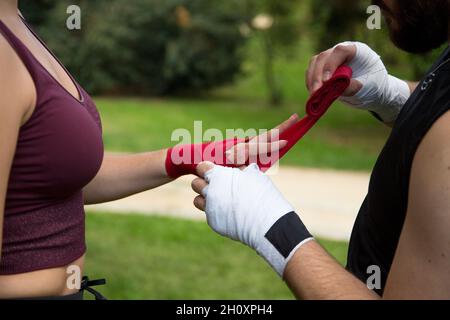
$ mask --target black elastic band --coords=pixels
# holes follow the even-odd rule
[[[307,239],[312,237],[298,216],[294,211],[285,215],[276,222],[270,229],[265,236],[271,243],[280,253],[284,258],[287,258],[294,248],[303,241]]]

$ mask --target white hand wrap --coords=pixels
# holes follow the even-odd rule
[[[313,239],[292,207],[275,187],[269,177],[262,173],[256,164],[252,164],[243,171],[238,169],[216,166],[205,175],[205,179],[209,184],[202,192],[206,200],[206,210],[207,222],[213,230],[222,235],[241,242],[255,249],[282,277],[286,265],[300,246]]]
[[[357,50],[354,59],[348,64],[353,70],[353,79],[361,82],[363,86],[361,90],[352,97],[341,97],[340,100],[354,107],[371,111],[377,114],[384,122],[389,123],[394,122],[399,114],[402,108],[411,95],[410,88],[406,82],[388,74],[387,70],[379,55],[364,43],[356,42],[344,42],[338,45],[355,45]]]

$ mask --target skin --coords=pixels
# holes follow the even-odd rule
[[[409,188],[408,207],[405,221],[396,252],[382,298],[368,288],[365,284],[347,271],[315,241],[309,242],[297,250],[287,265],[284,274],[284,279],[294,294],[299,299],[354,299],[359,300],[400,299],[450,299],[450,235],[448,231],[450,227],[450,150],[448,139],[450,132],[450,112],[447,112],[434,124],[421,143],[414,157]],[[354,50],[339,47],[314,57],[307,73],[307,84],[310,91],[315,91],[326,78],[324,70],[334,71],[336,67],[354,56]],[[192,187],[199,195],[194,200],[194,205],[204,212],[206,201],[201,195],[203,189],[208,185],[202,177],[213,167],[212,163],[203,163],[198,166],[199,177],[192,182]],[[354,80],[347,94],[354,94],[360,85]],[[392,8],[393,1],[385,1],[388,8]],[[411,83],[412,90],[416,86]]]
[[[408,208],[404,225],[385,289],[382,297],[368,289],[366,285],[346,270],[315,241],[309,242],[297,250],[285,269],[284,280],[298,299],[365,300],[393,299],[397,300],[408,299],[450,299],[450,235],[448,231],[450,227],[450,198],[447,193],[450,188],[450,146],[447,142],[450,131],[450,112],[446,112],[432,127],[417,150],[413,163],[410,183]],[[198,178],[192,181],[192,189],[199,194],[194,200],[194,204],[199,210],[205,211],[206,200],[201,195],[207,183],[202,177],[214,166],[210,163],[203,163],[198,166]]]
[[[325,82],[330,79],[338,67],[351,61],[356,56],[356,46],[352,45],[348,46],[339,45],[334,48],[331,48],[316,55],[311,58],[308,68],[305,74],[305,81],[307,89],[311,94],[318,90],[323,84]],[[394,0],[385,0],[385,4],[382,8],[383,14],[390,27],[394,29],[398,27],[393,16]],[[355,95],[362,87],[362,84],[358,80],[352,79],[350,85],[344,93],[343,96],[347,97]],[[406,81],[410,89],[411,93],[415,90],[419,83],[412,81]],[[394,123],[386,123],[387,126],[392,127]]]
[[[32,78],[20,59],[4,37],[0,34],[0,94],[0,118],[2,122],[0,126],[0,144],[2,148],[0,155],[0,255],[7,185],[20,129],[27,121],[33,112],[36,102],[36,91]],[[92,204],[106,202],[119,199],[166,184],[174,180],[167,176],[165,168],[166,150],[145,153],[121,155],[106,153],[100,169],[96,176],[83,190],[85,204]],[[0,299],[5,298],[53,296],[70,294],[77,291],[66,287],[67,276],[66,272],[68,265],[78,265],[82,271],[85,259],[84,256],[66,266],[21,274],[0,276]],[[63,87],[76,98],[80,99],[77,89],[69,76],[59,64],[29,31],[18,16],[18,0],[1,0],[0,5],[0,18],[8,27],[27,47],[38,60]],[[285,146],[286,141],[270,141],[270,131],[267,135],[263,135],[253,138],[247,143],[238,145],[228,152],[236,158],[245,161],[246,157],[253,155],[261,150],[275,151]],[[299,120],[296,114],[277,127],[281,133]],[[252,144],[257,144],[257,149]]]

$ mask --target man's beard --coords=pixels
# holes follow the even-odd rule
[[[391,39],[395,45],[401,49],[411,53],[425,53],[439,47],[443,44],[448,41],[449,34],[449,5],[448,0],[396,0],[396,8],[389,10],[382,1],[373,0],[373,2],[379,5],[386,10],[388,24]]]

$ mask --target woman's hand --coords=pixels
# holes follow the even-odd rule
[[[169,149],[166,156],[165,165],[166,172],[168,177],[175,179],[181,176],[191,174],[196,174],[196,170],[197,166],[200,162],[209,161],[219,165],[234,167],[256,163],[267,169],[279,160],[278,151],[287,145],[289,142],[280,140],[280,135],[287,130],[295,126],[299,121],[297,115],[293,115],[287,120],[275,128],[258,136],[244,139],[234,138],[221,141],[209,142],[197,144],[182,144]]]
[[[230,163],[236,166],[243,166],[252,163],[256,163],[258,159],[260,160],[269,159],[271,155],[272,155],[279,151],[287,145],[287,141],[279,139],[280,135],[298,122],[299,118],[297,114],[294,114],[288,119],[273,129],[258,136],[246,139],[248,141],[239,143],[226,151],[226,156]]]

